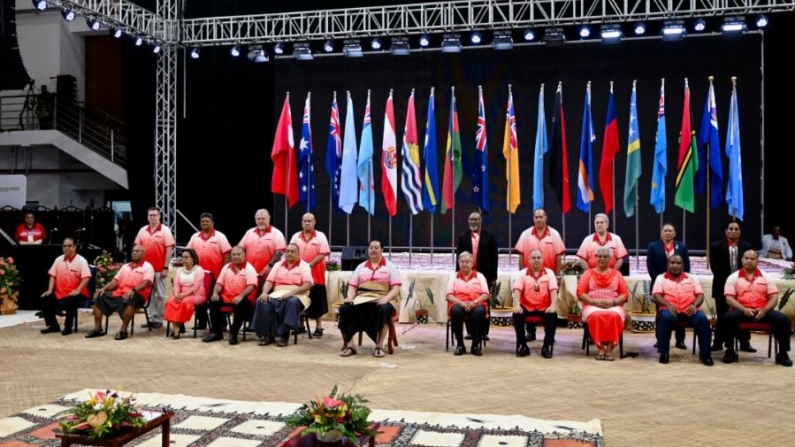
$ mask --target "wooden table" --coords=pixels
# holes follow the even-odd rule
[[[156,413],[159,414],[148,422],[139,430],[128,431],[101,439],[88,439],[86,435],[60,433],[55,436],[61,440],[61,447],[69,447],[75,445],[110,447],[121,447],[125,444],[153,430],[158,427],[162,427],[162,447],[169,447],[170,443],[170,420],[174,415],[174,412]]]
[[[355,445],[345,440],[331,444],[319,442],[315,434],[301,435],[299,431],[298,433],[280,445],[280,447],[352,447]],[[360,447],[366,445],[370,447],[375,447],[375,442],[376,436],[362,435],[358,437]],[[377,432],[381,425],[380,423],[375,423],[370,426],[371,430]]]

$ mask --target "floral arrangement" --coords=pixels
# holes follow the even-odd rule
[[[89,439],[99,439],[123,429],[128,428],[140,429],[147,423],[142,414],[134,405],[135,400],[133,396],[122,397],[115,391],[107,390],[103,392],[89,393],[90,399],[76,406],[68,416],[59,423],[64,433],[85,433]]]
[[[111,254],[103,250],[103,253],[94,260],[94,264],[96,267],[96,288],[98,289],[103,287],[110,283],[116,275],[123,264],[114,262]]]
[[[579,258],[572,259],[566,260],[561,268],[561,274],[566,275],[578,275],[582,274],[584,270],[581,262]]]
[[[791,280],[795,279],[795,264],[793,264],[793,268],[784,268],[782,274],[782,278],[786,280]]]
[[[284,419],[287,425],[293,427],[304,427],[301,435],[314,434],[320,439],[327,439],[327,435],[334,435],[339,432],[339,438],[345,437],[349,443],[358,446],[359,442],[358,437],[362,435],[375,436],[375,431],[371,430],[368,418],[372,411],[364,404],[368,402],[360,395],[351,395],[340,393],[336,384],[329,395],[305,403],[292,414]]]
[[[328,272],[335,271],[340,271],[341,269],[341,265],[339,261],[335,259],[330,259],[326,264],[326,269]]]
[[[21,283],[21,277],[12,257],[4,258],[0,257],[0,294],[8,294]]]

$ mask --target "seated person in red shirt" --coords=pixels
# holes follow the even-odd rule
[[[42,295],[43,317],[47,328],[41,330],[42,334],[60,332],[65,336],[71,334],[74,321],[77,311],[78,297],[89,298],[89,292],[87,286],[91,277],[89,265],[86,259],[77,254],[74,239],[68,237],[63,240],[63,255],[58,257],[53,264],[48,273],[50,277],[48,288]],[[66,310],[65,326],[62,332],[55,316],[56,302],[64,303]]]
[[[151,264],[144,260],[145,250],[143,246],[136,244],[131,253],[132,262],[124,265],[110,283],[96,291],[94,297],[93,315],[95,324],[94,328],[86,334],[86,338],[92,338],[106,335],[102,328],[102,317],[118,312],[122,319],[122,327],[115,337],[116,340],[123,340],[128,337],[127,330],[128,325],[137,309],[143,307],[149,299],[155,272]]]
[[[698,280],[684,272],[684,261],[681,255],[672,255],[668,260],[668,268],[666,273],[658,275],[654,282],[652,293],[654,300],[659,308],[657,338],[657,344],[660,355],[659,362],[665,364],[669,363],[669,354],[671,334],[678,326],[678,321],[687,321],[694,329],[698,336],[701,361],[705,366],[712,366],[714,363],[711,357],[711,329],[708,319],[702,311],[698,310],[704,300],[704,294]]]
[[[35,222],[35,214],[31,211],[26,211],[24,218],[24,223],[18,226],[15,232],[15,239],[19,245],[35,245],[42,244],[47,235],[45,228],[39,223]]]
[[[451,327],[457,344],[454,355],[459,356],[467,353],[464,345],[463,330],[465,319],[468,315],[468,333],[473,334],[471,352],[475,356],[482,356],[481,336],[489,304],[489,292],[487,280],[483,274],[473,269],[474,259],[471,253],[463,250],[458,257],[459,271],[452,275],[448,283],[446,299],[448,303],[448,312],[451,323]]]
[[[256,271],[252,265],[246,261],[246,250],[240,246],[235,246],[231,252],[231,262],[224,266],[217,280],[210,299],[210,317],[212,332],[201,341],[206,342],[223,341],[224,317],[223,309],[231,307],[234,317],[229,331],[230,335],[229,344],[235,346],[238,342],[238,335],[243,322],[250,319],[254,305],[256,291],[259,281]]]
[[[525,332],[525,321],[528,316],[542,317],[544,321],[544,330],[545,334],[541,353],[544,358],[548,359],[552,358],[557,322],[557,312],[558,286],[554,271],[543,266],[543,254],[541,250],[535,249],[529,253],[530,265],[520,273],[513,285],[513,324],[516,335],[516,357],[522,357],[530,355]]]
[[[762,322],[771,324],[773,333],[777,340],[779,347],[779,352],[776,356],[775,363],[787,367],[792,367],[793,363],[787,353],[790,348],[791,325],[789,319],[783,314],[774,309],[778,302],[778,290],[773,279],[757,268],[758,264],[758,253],[753,250],[748,250],[743,253],[742,260],[743,267],[729,276],[726,281],[724,292],[727,302],[731,309],[724,316],[727,350],[722,361],[726,363],[732,363],[737,361],[737,355],[734,349],[734,339],[737,335],[740,322]]]

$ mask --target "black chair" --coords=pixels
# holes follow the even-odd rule
[[[586,351],[586,356],[589,356],[591,338],[590,335],[587,322],[583,321],[583,330],[582,349]],[[623,330],[619,340],[620,358],[624,358],[624,354],[623,345],[624,347]]]
[[[152,330],[148,314],[148,308],[150,304],[151,299],[147,300],[142,308],[143,309],[148,329],[151,333]],[[135,318],[135,314],[134,312],[130,322],[130,330],[129,332],[130,336],[134,336]],[[109,316],[106,316],[105,321],[105,333],[108,333],[109,321]]]
[[[452,329],[451,320],[449,314],[446,325],[446,337],[445,350],[448,351],[450,346],[456,346],[456,341]],[[486,348],[486,335],[485,331],[481,331],[481,342],[483,347]],[[490,325],[490,317],[487,311],[485,318],[484,325]],[[466,323],[469,319],[469,315],[465,315],[464,323]]]
[[[304,322],[305,330],[310,340],[312,339],[312,334],[310,326],[309,318],[307,316],[307,310],[303,310],[300,315],[299,319]],[[300,331],[295,330],[291,331],[294,338],[294,345],[297,344],[298,335]]]

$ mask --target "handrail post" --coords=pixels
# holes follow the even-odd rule
[[[57,129],[57,118],[58,104],[57,95],[50,95],[52,96],[54,105],[53,110],[53,114],[52,129],[55,130]]]
[[[111,154],[111,162],[114,162],[114,131],[111,127],[110,144]]]

